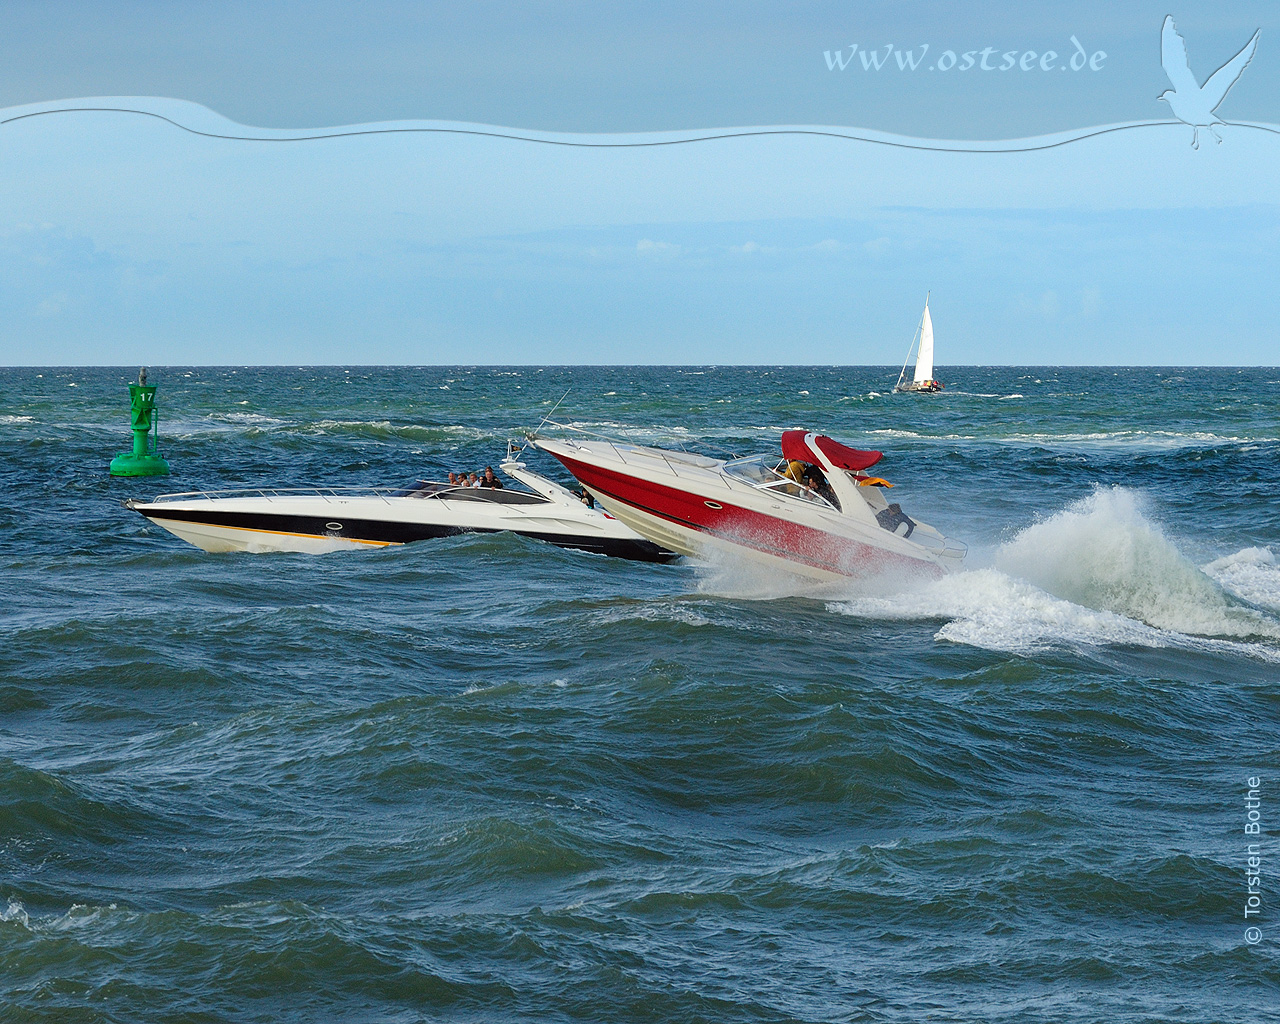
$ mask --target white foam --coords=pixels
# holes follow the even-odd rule
[[[30,928],[30,919],[21,902],[10,898],[8,905],[0,914],[0,923],[16,922],[25,928]]]
[[[1190,447],[1233,445],[1254,442],[1275,440],[1270,438],[1247,438],[1231,435],[1223,435],[1202,431],[1181,432],[1169,431],[1119,430],[1121,431],[1052,434],[1048,433],[1020,433],[1008,435],[1000,440],[1016,443],[1080,445],[1086,444],[1098,447],[1121,447],[1132,449],[1139,447],[1156,450]]]
[[[901,620],[946,619],[936,638],[993,650],[1026,652],[1054,646],[1116,644],[1167,645],[1159,631],[1109,611],[1091,609],[1057,598],[1030,584],[991,568],[951,575],[912,591],[890,597],[863,597],[829,605],[830,610],[862,618]]]
[[[1123,488],[1100,489],[1057,514],[1030,527],[993,553],[993,567],[966,571],[893,595],[861,595],[827,605],[831,611],[864,618],[903,620],[945,619],[936,638],[993,650],[1024,653],[1047,648],[1120,645],[1226,651],[1280,663],[1280,622],[1259,608],[1245,606],[1233,598],[1232,592],[1261,607],[1280,608],[1280,571],[1270,550],[1251,548],[1210,564],[1203,572],[1182,555],[1154,521],[1143,512],[1141,495]]]
[[[662,602],[654,604],[633,605],[611,608],[597,613],[596,617],[598,622],[609,623],[632,621],[669,622],[698,627],[712,625],[712,621],[700,612],[682,602]]]
[[[1101,432],[1069,433],[1020,432],[1005,434],[928,434],[902,428],[879,428],[866,431],[868,435],[898,438],[925,438],[933,440],[953,440],[1020,445],[1108,448],[1122,448],[1128,451],[1142,449],[1155,451],[1186,448],[1257,445],[1263,443],[1274,443],[1280,439],[1269,437],[1245,437],[1200,431],[1185,432],[1129,430]],[[1005,396],[977,395],[973,397],[997,397],[1001,400],[1023,398],[1019,393]]]
[[[310,427],[317,430],[328,430],[336,428],[371,428],[379,430],[388,431],[392,430],[392,423],[388,420],[365,421],[361,420],[342,420],[324,419],[313,422]]]
[[[1028,655],[1051,649],[1121,646],[1156,648],[1175,648],[1227,652],[1280,664],[1280,650],[1273,645],[1202,637],[1157,628],[1113,612],[1088,608],[1052,595],[1024,581],[1017,580],[994,568],[955,574],[916,590],[890,598],[861,598],[828,604],[829,611],[861,618],[903,620],[947,619],[935,635],[935,639],[989,650]]]
[[[810,577],[769,566],[753,558],[739,555],[730,549],[708,547],[693,561],[697,590],[706,595],[742,600],[776,600],[796,597],[823,600],[838,600],[848,598],[887,598],[910,590],[920,584],[920,576],[899,573],[842,578],[828,582],[819,582]]]
[[[996,553],[995,566],[1010,575],[1031,582],[1049,593],[1085,607],[1113,612],[1161,629],[1205,637],[1280,636],[1280,623],[1232,600],[1214,580],[1187,559],[1144,512],[1140,494],[1124,487],[1100,488],[1054,516],[1027,529]]]
[[[0,416],[0,425],[6,425],[24,423],[30,423],[34,422],[33,417],[24,415],[15,415],[5,414]]]
[[[210,414],[205,418],[215,421],[236,424],[249,424],[253,425],[266,424],[278,424],[286,421],[263,414],[248,412],[219,412]]]
[[[1202,570],[1229,592],[1257,606],[1280,612],[1280,567],[1273,552],[1268,548],[1250,547],[1210,562]]]

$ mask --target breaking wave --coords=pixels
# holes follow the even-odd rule
[[[1268,548],[1250,547],[1213,561],[1203,567],[1204,571],[1229,592],[1250,603],[1273,612],[1280,612],[1280,567],[1273,552]]]
[[[207,415],[206,419],[211,421],[236,425],[249,425],[278,424],[286,422],[279,418],[263,414],[250,412],[215,412]]]
[[[1270,550],[1250,548],[1198,568],[1143,511],[1141,497],[1129,488],[1100,489],[1051,517],[1027,528],[992,554],[990,567],[965,571],[897,595],[859,595],[827,605],[832,611],[870,619],[947,619],[937,638],[989,649],[1023,651],[1066,645],[1213,646],[1224,641],[1252,656],[1280,662],[1280,623],[1272,613],[1280,609],[1280,571]]]
[[[995,565],[1011,576],[1023,579],[1058,597],[1089,608],[1110,611],[1158,628],[1203,636],[1234,637],[1265,635],[1280,637],[1280,624],[1231,597],[1212,577],[1188,560],[1143,511],[1138,493],[1122,487],[1100,489],[1047,520],[1025,530],[996,553]]]

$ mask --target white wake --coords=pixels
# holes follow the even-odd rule
[[[1198,568],[1144,511],[1142,498],[1132,490],[1118,487],[1098,490],[1051,517],[1027,528],[992,553],[990,567],[970,569],[896,594],[859,592],[827,604],[833,612],[864,618],[902,620],[946,620],[936,635],[939,639],[1007,652],[1086,645],[1225,647],[1272,661],[1280,661],[1280,569],[1269,548],[1247,548]]]

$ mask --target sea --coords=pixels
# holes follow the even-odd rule
[[[9,1022],[1107,1022],[1273,1021],[1280,1002],[1280,376],[1276,368],[941,367],[942,394],[893,395],[896,366],[151,367],[168,478],[110,478],[109,459],[130,447],[128,389],[137,367],[0,369],[0,1019]],[[822,591],[730,561],[635,564],[496,533],[321,555],[201,552],[121,506],[126,497],[237,487],[396,485],[499,464],[510,442],[567,428],[716,455],[779,452],[780,431],[796,426],[885,453],[878,471],[906,512],[969,546],[963,569],[938,580],[869,579]],[[530,450],[529,467],[570,483],[554,460]]]

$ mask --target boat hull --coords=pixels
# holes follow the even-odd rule
[[[183,501],[127,502],[130,508],[181,539],[209,552],[272,551],[308,553],[397,545],[467,533],[511,532],[566,548],[641,561],[667,562],[676,556],[597,511],[547,503],[507,507],[476,501],[467,502],[387,497],[349,499],[291,496],[268,498],[208,498]]]

